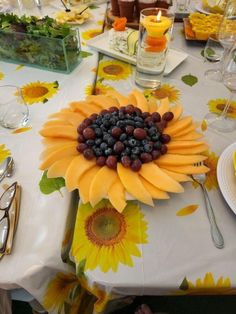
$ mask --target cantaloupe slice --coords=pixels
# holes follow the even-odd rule
[[[47,173],[47,177],[50,178],[64,177],[67,170],[70,164],[75,157],[76,156],[70,156],[63,158],[57,161],[50,166]]]
[[[160,100],[160,104],[157,110],[158,113],[162,116],[164,113],[169,111],[170,109],[170,105],[169,100],[168,98],[164,98]]]
[[[183,182],[192,181],[192,178],[185,174],[179,173],[174,172],[166,169],[162,168],[162,172],[163,171],[168,175],[175,180],[179,182]]]
[[[177,135],[177,133],[185,129],[189,126],[190,126],[192,122],[192,118],[191,116],[187,116],[177,121],[172,125],[171,126],[167,126],[167,128],[165,128],[164,133],[169,134],[171,136]]]
[[[146,180],[141,176],[139,176],[140,179],[145,188],[150,194],[154,199],[169,199],[169,195],[166,192],[159,189],[152,184]]]
[[[128,97],[130,105],[131,104],[136,107],[137,107],[137,101],[135,96],[133,95],[135,94],[129,94]]]
[[[182,135],[178,136],[174,136],[173,139],[175,141],[195,140],[199,139],[203,137],[203,134],[199,133],[195,131],[190,131],[192,132],[188,132],[187,134],[180,136]]]
[[[117,177],[114,183],[113,183],[108,191],[108,196],[109,200],[114,207],[120,212],[122,212],[126,206],[127,204],[125,198],[125,191],[124,187],[121,182],[119,178]]]
[[[74,101],[70,103],[69,104],[70,108],[70,112],[76,112],[80,114],[85,118],[89,115],[87,113],[79,112],[81,111],[77,108],[80,108],[82,106],[86,106],[87,102],[85,101]]]
[[[85,159],[83,155],[79,155],[75,158],[74,158],[67,170],[65,176],[65,180],[66,186],[69,191],[71,191],[77,188],[79,188],[78,183],[78,181],[83,174],[87,171],[94,166],[94,161],[92,161]]]
[[[66,125],[67,125],[71,126],[72,124],[67,121],[60,119],[56,119],[58,120],[50,120],[44,123],[43,126],[44,127],[57,126],[61,126],[62,128]]]
[[[93,179],[97,173],[101,168],[95,165],[91,168],[86,171],[78,180],[79,194],[81,199],[84,204],[88,202],[89,202],[89,192],[91,184],[91,183]]]
[[[180,148],[170,149],[169,148],[168,153],[172,154],[187,155],[193,155],[202,153],[208,150],[208,146],[205,144],[204,144],[191,148]]]
[[[74,111],[86,116],[87,117],[94,113],[99,113],[102,109],[93,103],[88,102],[84,101],[83,102],[71,103],[70,106],[73,106]]]
[[[174,115],[173,121],[172,119],[169,123],[168,121],[168,126],[170,126],[171,125],[181,117],[183,110],[183,109],[182,105],[178,104],[177,104],[170,109],[170,110]]]
[[[115,181],[117,177],[117,173],[113,170],[107,167],[108,166],[103,166],[96,174],[91,183],[89,191],[89,197],[90,203],[93,207],[94,206],[101,200],[106,197],[109,190],[111,186]]]
[[[73,144],[73,143],[77,145],[77,141],[69,139],[59,138],[51,138],[46,137],[42,139],[42,143],[46,145],[48,147],[55,146],[53,145],[61,144],[61,145],[69,143]]]
[[[116,99],[109,97],[105,95],[89,95],[87,98],[88,101],[94,103],[94,104],[99,106],[103,108],[103,109],[107,109],[111,107],[118,107],[118,101]]]
[[[158,108],[157,106],[157,102],[155,98],[154,97],[150,97],[152,98],[149,98],[148,103],[149,112],[151,113],[156,112]]]
[[[72,139],[76,140],[78,136],[77,130],[75,127],[71,126],[66,126],[51,126],[45,127],[39,131],[40,134],[45,137],[64,138]]]
[[[70,146],[72,147],[68,147],[68,145],[64,145],[59,147],[57,148],[59,149],[55,149],[52,153],[47,156],[46,157],[42,163],[39,168],[42,170],[48,169],[50,166],[58,160],[67,157],[72,156],[76,156],[78,155],[78,151],[77,151],[75,146],[73,145]]]
[[[71,124],[76,127],[85,119],[85,117],[79,113],[73,112],[60,112],[53,114],[51,117],[62,119],[62,120],[67,121]]]
[[[162,168],[164,168],[171,171],[178,173],[189,174],[189,175],[192,174],[205,173],[209,171],[209,170],[210,169],[203,165],[201,166],[184,165],[182,166],[166,166]]]
[[[204,143],[205,142],[195,141],[178,141],[172,140],[171,142],[167,144],[168,150],[169,151],[171,151],[171,149],[177,149],[175,148],[179,149],[178,148],[180,149],[191,148],[203,145]]]
[[[77,143],[76,141],[73,142],[68,142],[63,144],[59,143],[56,143],[53,145],[44,149],[40,155],[40,159],[44,159],[46,158],[52,153],[56,150],[57,150],[62,147],[66,147],[70,148],[71,147],[75,147],[76,149]]]
[[[137,173],[133,171],[128,168],[122,167],[124,166],[120,163],[117,164],[117,169],[118,175],[123,185],[129,194],[130,194],[138,200],[142,202],[151,206],[153,206],[153,203],[152,198],[150,194],[145,188],[142,183],[139,177],[138,173]]]
[[[207,158],[207,156],[199,155],[184,155],[172,154],[166,153],[168,154],[163,155],[159,158],[154,161],[157,164],[161,167],[161,166],[170,165],[178,166],[181,165],[189,165],[206,160]]]
[[[193,123],[192,123],[184,128],[178,131],[174,134],[172,135],[172,139],[175,140],[175,137],[179,137],[187,134],[191,132],[196,130],[199,126],[199,124],[195,122]],[[176,122],[182,121],[180,120]],[[170,127],[172,127],[171,125]]]
[[[161,170],[155,163],[151,162],[150,163],[144,164],[143,164],[141,169],[140,171],[140,175],[146,179],[149,182],[161,190],[169,192],[180,193],[184,191],[182,186],[176,181],[174,180]]]
[[[138,108],[144,112],[148,112],[149,110],[149,109],[146,98],[145,97],[140,91],[136,90],[132,90],[131,95],[133,95],[135,97],[136,101],[137,105],[136,103],[137,108]]]
[[[125,106],[129,104],[129,99],[123,95],[118,92],[114,90],[110,91],[109,90],[106,94],[106,95],[116,99],[118,102],[118,107],[123,106]]]

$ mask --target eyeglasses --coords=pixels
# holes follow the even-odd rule
[[[14,182],[2,195],[0,198],[0,253],[5,253],[10,232],[10,227],[12,227],[12,231],[14,232],[16,227],[16,221],[17,223],[16,216],[18,219],[18,214],[16,213],[18,205],[16,204],[18,203],[16,199],[20,187],[18,186],[17,182]],[[14,219],[10,219],[10,211],[14,212],[14,216],[13,214]],[[1,212],[4,212],[2,216],[1,217]],[[12,226],[9,225],[12,223]]]

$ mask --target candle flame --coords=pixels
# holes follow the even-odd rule
[[[160,22],[162,13],[160,9],[156,17],[157,21]]]

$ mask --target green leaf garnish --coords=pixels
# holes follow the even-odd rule
[[[86,262],[86,259],[82,259],[84,260],[81,260],[79,264],[76,264],[76,275],[78,278],[84,275],[84,270]]]
[[[84,58],[94,55],[92,53],[85,51],[80,51],[80,52],[79,56],[83,58]]]
[[[187,85],[192,86],[194,85],[198,82],[198,78],[197,77],[190,74],[188,75],[182,76],[181,80]]]
[[[65,182],[64,178],[48,178],[47,175],[47,171],[44,171],[43,175],[39,183],[40,191],[44,194],[50,194],[56,191],[58,191],[61,193],[60,189],[65,186]]]
[[[185,277],[179,287],[179,289],[184,291],[188,290],[189,287],[188,282],[186,278],[187,277]]]

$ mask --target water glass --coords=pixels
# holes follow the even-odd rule
[[[176,0],[176,11],[179,12],[184,12],[188,10],[190,4],[190,0]]]
[[[25,102],[20,88],[16,86],[8,85],[3,85],[5,86],[0,86],[0,125],[6,128],[14,129],[18,128],[23,127],[27,124],[29,116],[29,111],[27,106]]]
[[[140,15],[139,36],[137,56],[136,67],[135,80],[136,84],[145,88],[160,88],[166,64],[168,49],[172,31],[174,19],[174,14],[170,12],[166,9],[160,8],[148,8],[142,10]]]

